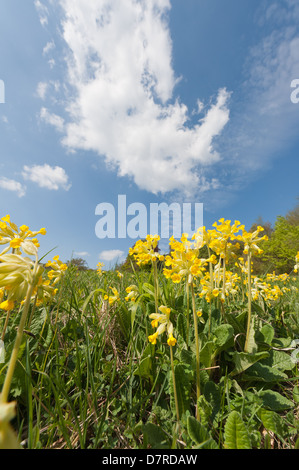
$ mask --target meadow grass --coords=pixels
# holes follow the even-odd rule
[[[249,299],[242,276],[232,279],[233,269],[227,264],[224,278],[217,276],[217,259],[209,257],[211,264],[202,272],[197,262],[195,271],[193,254],[173,245],[174,252],[188,253],[184,266],[193,278],[184,275],[178,280],[174,262],[168,259],[159,265],[152,257],[130,272],[79,270],[71,265],[55,285],[57,291],[45,302],[31,301],[9,391],[9,401],[17,403],[16,415],[10,421],[23,448],[32,449],[210,449],[275,448],[286,449],[299,447],[299,378],[296,351],[299,334],[299,283],[297,275],[250,278],[251,294]],[[4,384],[21,317],[25,307],[10,311],[9,320],[2,314],[0,326],[5,329],[5,360],[0,366],[0,390]],[[205,290],[212,278],[213,290]],[[249,267],[244,264],[242,271],[245,277]],[[164,271],[172,268],[172,277]],[[251,314],[249,323],[248,306],[249,300]]]

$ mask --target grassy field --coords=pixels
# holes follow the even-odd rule
[[[159,255],[157,236],[138,242],[130,252],[132,262],[129,271],[104,271],[100,265],[98,271],[77,269],[71,265],[67,267],[56,257],[44,266],[45,259],[38,262],[36,237],[44,232],[31,232],[23,226],[19,228],[6,219],[0,230],[11,233],[7,244],[8,250],[0,256],[2,356],[0,368],[0,448],[18,446],[29,449],[275,449],[299,448],[299,353],[299,282],[295,258],[293,272],[278,276],[272,273],[257,278],[252,271],[252,259],[259,254],[262,230],[249,234],[240,224],[222,220],[210,231],[200,230],[193,241],[184,236],[178,241],[171,239],[169,256]]]

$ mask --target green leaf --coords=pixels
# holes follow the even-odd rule
[[[231,376],[237,375],[246,370],[250,367],[255,363],[269,356],[268,352],[262,352],[253,354],[249,353],[241,352],[235,352],[233,355],[233,360],[235,364],[235,369],[231,372]]]
[[[246,426],[238,412],[234,410],[229,415],[226,422],[224,432],[224,447],[227,449],[251,449],[251,443],[249,435]]]
[[[148,422],[143,427],[143,431],[145,440],[154,448],[157,449],[165,449],[169,448],[170,444],[168,440],[166,435],[162,429],[162,428],[152,423]]]
[[[261,382],[274,382],[282,380],[287,380],[288,376],[282,372],[278,370],[272,369],[271,367],[261,363],[257,362],[248,369],[248,371],[243,374],[242,379],[243,380],[249,381],[253,380]]]
[[[258,396],[262,399],[263,403],[263,406],[273,411],[280,411],[288,409],[293,407],[294,406],[293,402],[289,400],[285,397],[277,392],[270,390],[259,391]]]
[[[257,316],[255,315],[253,315],[251,319],[249,330],[248,340],[247,344],[247,348],[246,352],[249,353],[253,354],[257,352],[257,345],[255,340],[255,336],[257,329]]]
[[[269,357],[263,360],[262,364],[268,365],[270,367],[274,370],[283,371],[287,370],[291,370],[293,369],[295,365],[292,360],[290,356],[290,355],[283,351],[271,350],[269,353]]]
[[[190,409],[191,384],[190,380],[190,376],[185,370],[184,365],[178,363],[174,368],[176,388],[179,410],[179,416],[181,417],[184,413]],[[171,405],[174,412],[176,411],[175,404],[174,394],[173,381],[172,374],[170,374],[170,393]]]
[[[216,344],[212,341],[207,341],[204,345],[200,352],[200,362],[206,367],[210,367],[212,363],[214,352],[215,354],[216,348]]]
[[[273,432],[274,433],[281,438],[286,435],[287,431],[287,427],[284,420],[282,419],[280,415],[279,415],[273,411],[264,409],[261,409],[258,413],[258,415],[262,422],[264,427],[269,431]]]
[[[297,386],[295,386],[293,390],[293,400],[297,403],[299,403],[299,387]]]
[[[178,316],[177,321],[177,328],[178,334],[182,337],[186,344],[188,342],[187,333],[187,321],[186,316],[180,313]]]
[[[218,384],[217,386],[213,381],[208,381],[204,386],[204,393],[203,391],[204,396],[207,401],[211,406],[212,410],[211,416],[210,417],[213,421],[219,412],[221,407],[221,394],[219,388]]]
[[[145,378],[152,378],[152,369],[151,344],[148,344],[143,353],[139,363],[134,371],[134,375],[136,375]]]
[[[189,436],[192,440],[194,442],[200,446],[196,448],[216,449],[219,447],[215,441],[211,436],[207,429],[198,421],[192,416],[188,416],[187,423],[187,429]]]
[[[214,332],[215,336],[216,336],[217,354],[224,349],[226,349],[234,344],[233,335],[234,337],[234,330],[232,326],[228,324],[223,324],[216,328]]]
[[[262,337],[263,342],[264,342],[270,345],[271,344],[275,334],[275,331],[273,327],[269,325],[266,324],[261,328],[260,333]]]

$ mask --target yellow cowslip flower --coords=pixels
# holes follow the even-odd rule
[[[45,235],[47,230],[44,228],[34,232],[30,231],[27,225],[21,225],[18,229],[18,226],[11,221],[9,214],[0,220],[0,245],[8,245],[3,250],[1,254],[5,254],[12,250],[16,254],[20,254],[23,252],[29,256],[36,255],[39,244],[36,236],[40,234]]]
[[[243,252],[244,254],[248,254],[248,252],[261,254],[262,250],[257,246],[257,243],[264,240],[268,240],[268,236],[266,235],[259,237],[260,232],[264,232],[264,228],[260,226],[258,226],[256,230],[253,233],[243,230],[242,235],[235,236],[234,239],[236,239],[244,242],[244,248]]]
[[[151,344],[155,345],[157,341],[158,334],[157,332],[152,335],[148,336],[148,339]]]
[[[29,286],[35,287],[39,278],[42,274],[44,269],[42,266],[35,263],[29,258],[14,254],[5,254],[0,256],[0,288],[5,288],[8,294],[7,301],[21,301],[26,297]]]
[[[159,308],[161,313],[153,313],[149,315],[149,318],[152,319],[151,325],[155,328],[157,328],[156,332],[148,337],[149,343],[156,344],[157,337],[164,333],[164,331],[167,331],[168,339],[170,338],[170,341],[174,346],[176,341],[173,335],[173,325],[170,320],[170,316],[171,310],[170,308],[163,305],[162,304]]]
[[[173,282],[176,283],[180,283],[181,281],[181,276],[177,273],[175,273],[170,276]]]
[[[128,294],[125,298],[126,302],[127,301],[135,302],[137,297],[139,294],[139,293],[138,289],[136,285],[131,285],[126,288],[126,293]]]
[[[104,274],[102,272],[102,270],[103,266],[104,268],[104,263],[100,262],[97,264],[97,273],[100,275]]]
[[[294,267],[294,272],[297,273],[299,268],[299,251],[298,251],[295,257],[295,261],[296,263]]]
[[[170,334],[167,340],[168,345],[173,347],[173,345],[174,347],[177,341],[173,336],[174,335]]]
[[[11,240],[10,243],[10,247],[13,248],[19,248],[21,246],[22,240],[21,238],[15,238]]]
[[[116,302],[120,300],[120,297],[118,292],[116,288],[112,287],[109,288],[113,291],[113,295],[107,294],[105,294],[104,299],[104,300],[108,300],[109,304],[109,305],[113,305]]]
[[[210,279],[209,273],[206,273],[206,274],[205,278],[201,279],[200,283],[201,287],[201,292],[197,295],[201,298],[205,298],[208,303],[209,303],[220,295],[220,289],[213,286],[213,284]]]
[[[0,309],[7,311],[13,310],[14,306],[14,301],[8,300],[3,301],[0,305]]]
[[[183,234],[180,241],[175,240],[173,236],[170,239],[170,244],[171,250],[170,255],[167,255],[165,259],[165,267],[163,271],[166,278],[171,278],[174,283],[179,283],[182,279],[186,279],[189,284],[192,282],[193,278],[202,276],[206,266],[209,260],[199,258],[199,248],[194,247],[194,243],[190,242],[187,234]]]
[[[65,273],[68,268],[68,266],[59,259],[59,255],[57,255],[53,257],[53,261],[50,260],[46,263],[45,268],[49,267],[53,268],[49,271],[48,271],[47,275],[50,280],[54,279],[53,285],[56,285],[61,279]]]
[[[129,249],[129,256],[133,256],[139,266],[147,264],[151,262],[156,262],[159,260],[163,262],[164,256],[159,254],[158,243],[161,238],[157,235],[147,235],[145,240],[139,240],[135,243],[134,247]]]

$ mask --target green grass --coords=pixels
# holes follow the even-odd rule
[[[200,398],[196,404],[195,344],[194,331],[191,321],[188,336],[186,320],[187,297],[183,284],[174,284],[159,271],[159,303],[170,307],[177,340],[174,351],[174,366],[180,415],[179,432],[177,426],[173,382],[170,364],[170,347],[162,336],[155,346],[148,342],[148,337],[153,331],[148,315],[155,311],[154,280],[151,272],[142,270],[132,274],[127,273],[120,279],[114,271],[106,272],[101,278],[94,272],[68,269],[55,301],[46,306],[36,307],[31,323],[27,323],[10,392],[10,401],[17,400],[17,415],[12,423],[24,448],[88,449],[253,448],[298,448],[299,424],[299,379],[298,366],[291,358],[293,340],[299,339],[299,296],[296,290],[288,291],[280,300],[270,305],[253,301],[252,309],[254,328],[251,339],[254,346],[250,353],[243,352],[246,329],[247,304],[242,302],[241,295],[229,298],[223,310],[215,303],[210,310],[205,300],[196,296],[196,307],[204,313],[198,320],[200,351]],[[8,361],[13,346],[20,313],[14,312],[11,316],[5,337],[6,357]],[[102,300],[110,285],[116,287],[120,295],[120,301],[112,305]],[[136,283],[140,294],[135,303],[125,302],[125,287]],[[3,383],[7,364],[0,364],[0,388]],[[201,420],[195,420],[197,405]],[[298,280],[294,279],[292,285],[299,288]],[[5,316],[2,316],[0,326],[4,326]]]

